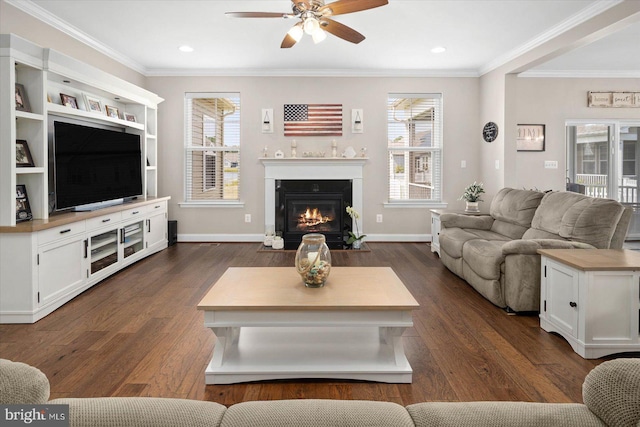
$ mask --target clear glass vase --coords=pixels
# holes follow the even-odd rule
[[[331,255],[325,240],[325,236],[317,233],[307,234],[302,236],[302,241],[297,250],[295,260],[295,266],[298,272],[301,276],[305,286],[315,288],[324,286],[330,272],[331,266]]]

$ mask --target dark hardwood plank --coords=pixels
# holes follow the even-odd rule
[[[203,326],[203,314],[196,309],[197,303],[229,266],[293,266],[295,253],[291,251],[259,251],[257,243],[180,243],[135,264],[100,283],[33,325],[0,325],[0,357],[29,363],[43,370],[51,382],[51,397],[128,396],[178,397],[214,401],[227,405],[249,400],[306,398],[386,400],[405,405],[423,401],[493,400],[518,400],[544,402],[582,402],[581,386],[585,376],[592,368],[608,358],[586,360],[575,354],[563,338],[540,329],[537,316],[510,316],[484,299],[467,284],[444,268],[426,243],[368,243],[371,252],[333,251],[331,260],[335,266],[391,266],[422,306],[414,312],[414,326],[404,333],[406,354],[414,370],[413,384],[384,384],[354,381],[319,380],[270,381],[232,385],[204,385],[204,371],[213,351],[216,336]]]

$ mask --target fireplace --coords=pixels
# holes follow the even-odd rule
[[[346,206],[352,205],[352,180],[275,180],[275,232],[281,234],[285,243],[285,249],[296,249],[302,240],[302,235],[310,233],[320,233],[325,235],[327,244],[332,249],[343,249],[346,232],[351,230],[351,219],[346,213]]]

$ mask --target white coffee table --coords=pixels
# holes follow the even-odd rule
[[[411,312],[420,306],[390,267],[333,267],[325,287],[312,289],[305,287],[294,267],[249,267],[244,268],[229,268],[198,304],[198,309],[203,310],[205,326],[212,329],[217,338],[212,358],[206,370],[206,384],[226,384],[259,380],[305,378],[324,378],[366,380],[393,383],[411,383],[412,370],[405,355],[402,340],[402,332],[413,325]]]

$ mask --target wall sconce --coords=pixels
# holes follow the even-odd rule
[[[352,108],[351,113],[352,133],[363,133],[363,110],[361,109],[353,109]]]
[[[273,118],[273,109],[262,109],[261,121],[261,125],[262,133],[273,133],[274,131]]]

